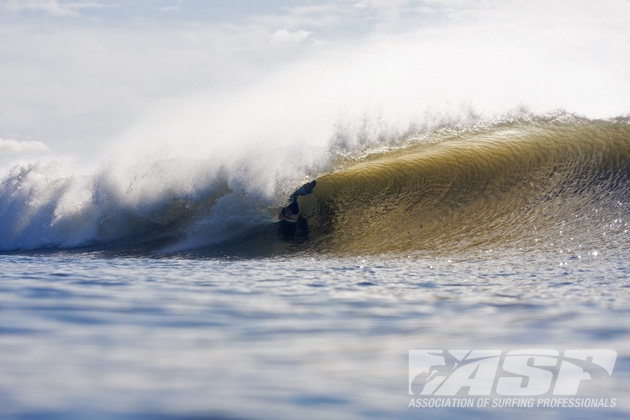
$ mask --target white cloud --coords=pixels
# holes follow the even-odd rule
[[[274,31],[262,25],[237,26],[213,25],[184,30],[177,28],[144,28],[78,27],[24,26],[0,25],[0,137],[34,138],[43,141],[56,151],[64,153],[81,153],[131,122],[150,105],[161,98],[172,97],[211,88],[222,89],[258,77],[286,58],[290,51],[270,44],[269,35]]]
[[[20,141],[12,139],[4,139],[0,138],[0,153],[37,153],[48,152],[49,148],[44,143],[37,141]]]
[[[178,6],[166,6],[168,7],[163,7],[159,9],[162,11],[179,11],[180,9],[180,7]]]
[[[523,102],[537,109],[553,106],[597,116],[617,115],[622,103],[626,104],[630,85],[626,76],[629,60],[620,39],[630,39],[626,18],[630,5],[626,0],[602,0],[604,5],[582,1],[575,8],[572,1],[546,3],[541,0],[506,3],[499,0],[466,5],[464,0],[431,0],[405,3],[399,17],[408,27],[378,26],[389,19],[388,2],[364,0],[365,8],[352,7],[356,1],[312,6],[299,6],[270,10],[266,13],[242,16],[221,22],[161,25],[158,19],[168,13],[155,14],[160,6],[180,4],[174,1],[157,6],[155,1],[146,7],[155,25],[120,22],[116,25],[86,25],[81,19],[59,20],[40,25],[18,15],[17,23],[0,25],[0,134],[8,137],[41,139],[56,152],[93,156],[94,146],[121,130],[161,98],[177,97],[208,90],[231,91],[263,78],[291,62],[311,58],[313,62],[338,53],[339,57],[328,65],[314,64],[301,74],[307,81],[295,82],[295,91],[311,83],[312,76],[342,66],[350,52],[365,44],[365,65],[347,70],[340,86],[389,86],[404,83],[405,89],[394,87],[381,95],[387,100],[395,100],[397,96],[414,94],[421,99],[477,102],[489,108]],[[77,13],[96,6],[98,0],[0,1],[0,13],[9,8],[58,15]],[[408,14],[410,10],[419,14],[435,9],[436,16],[416,24]],[[2,152],[29,145],[11,143],[3,141]],[[299,51],[281,46],[300,45]],[[121,7],[120,16],[133,9]],[[348,91],[348,101],[353,101],[354,91]],[[378,70],[390,62],[393,69]]]
[[[362,0],[352,5],[356,8],[362,9],[370,7],[373,8],[396,8],[403,5],[409,3],[413,2],[410,0]]]
[[[291,32],[285,28],[277,31],[270,36],[271,43],[275,45],[293,45],[298,44],[302,42],[309,36],[311,32],[300,30]]]
[[[113,7],[118,5],[107,5],[91,2],[60,2],[57,0],[8,0],[4,5],[4,9],[12,12],[33,11],[40,11],[55,16],[79,16],[79,10],[85,8],[94,8]]]

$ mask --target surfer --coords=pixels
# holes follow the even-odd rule
[[[289,198],[290,204],[282,209],[278,217],[281,220],[289,221],[293,221],[297,220],[297,216],[299,213],[299,207],[297,201],[297,197],[308,195],[312,193],[316,185],[316,179],[310,182],[305,184],[296,190]]]

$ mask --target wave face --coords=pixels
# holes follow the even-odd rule
[[[411,251],[466,251],[496,248],[539,248],[562,242],[569,247],[589,247],[596,249],[612,246],[614,241],[626,240],[630,165],[630,127],[626,121],[608,122],[570,119],[564,121],[542,120],[527,123],[505,123],[486,130],[436,137],[429,143],[421,143],[402,149],[374,156],[341,171],[324,176],[318,181],[317,202],[313,224],[315,230],[329,233],[317,237],[315,247],[322,250],[350,250],[361,253],[403,253]]]
[[[325,163],[311,164],[311,171],[296,172],[303,180],[282,180],[282,184],[264,194],[242,185],[260,178],[244,165],[213,167],[207,160],[167,160],[133,168],[124,174],[107,172],[85,177],[64,175],[55,166],[38,164],[15,168],[2,181],[0,189],[0,250],[9,251],[49,248],[112,252],[118,254],[164,254],[266,256],[299,252],[336,254],[401,254],[419,252],[473,252],[494,249],[542,249],[563,243],[565,247],[581,247],[594,251],[611,248],[627,248],[627,227],[630,163],[630,125],[628,119],[590,120],[564,115],[498,122],[488,127],[463,129],[447,128],[409,135],[396,147],[371,153],[359,158],[344,157],[329,150]],[[271,217],[291,191],[310,174],[320,172],[315,193],[299,199],[303,217],[297,224],[273,223]]]

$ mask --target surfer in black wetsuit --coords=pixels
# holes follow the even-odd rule
[[[312,193],[316,185],[316,180],[313,180],[297,189],[289,198],[290,204],[282,209],[278,217],[281,220],[291,221],[295,221],[297,219],[295,218],[299,213],[299,207],[297,201],[297,197],[308,195]]]

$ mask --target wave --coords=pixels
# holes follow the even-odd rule
[[[228,165],[215,165],[208,159],[171,159],[134,166],[122,173],[104,170],[93,176],[65,175],[56,164],[33,164],[15,168],[4,177],[0,189],[0,249],[6,252],[42,249],[110,252],[115,254],[228,255],[252,256],[279,255],[296,252],[342,254],[400,254],[415,252],[467,252],[494,249],[542,249],[560,241],[569,246],[597,249],[626,246],[630,164],[630,128],[629,119],[590,120],[563,114],[550,116],[508,119],[480,127],[451,125],[405,135],[370,145],[371,149],[354,148],[357,153],[341,153],[337,143],[323,151],[318,151],[304,167],[296,166],[294,157],[271,160],[275,182],[271,188],[255,188],[265,161],[258,157]],[[315,193],[299,199],[302,217],[297,224],[275,223],[271,219],[294,187],[318,174]],[[283,170],[288,159],[294,163],[288,176]]]
[[[360,253],[380,253],[420,251],[466,251],[496,248],[538,248],[562,241],[569,247],[604,247],[613,243],[613,230],[625,233],[630,191],[630,127],[627,120],[609,121],[592,121],[569,118],[562,120],[535,120],[528,123],[515,122],[461,134],[436,136],[431,143],[421,143],[399,150],[372,156],[341,171],[321,177],[318,181],[318,195],[313,220],[309,225],[327,235],[314,234],[320,242],[316,248],[337,251],[350,249]]]

